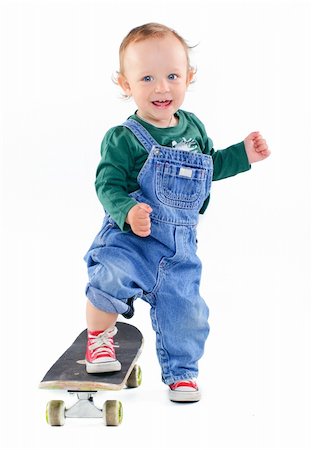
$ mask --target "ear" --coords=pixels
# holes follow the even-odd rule
[[[131,90],[130,85],[128,81],[125,76],[119,73],[118,76],[117,80],[118,84],[127,96],[131,96]]]
[[[193,81],[195,75],[195,71],[193,67],[190,67],[188,71],[187,76],[186,83],[188,88],[189,84]]]

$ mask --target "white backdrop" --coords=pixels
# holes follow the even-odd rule
[[[35,449],[85,448],[150,449],[311,449],[311,380],[310,247],[311,57],[311,17],[308,1],[259,1],[159,0],[155,2],[136,0],[69,0],[5,1],[0,2],[1,110],[1,381],[2,391],[1,432],[2,448]],[[147,305],[138,300],[135,317],[130,321],[142,330],[146,341],[141,363],[144,374],[144,385],[138,390],[116,394],[124,401],[125,419],[120,428],[105,428],[96,420],[73,420],[60,429],[47,427],[44,418],[45,402],[51,398],[67,398],[62,392],[39,391],[38,384],[45,372],[84,327],[86,269],[82,259],[102,221],[102,208],[96,196],[93,184],[103,135],[109,127],[120,123],[134,111],[134,105],[119,98],[118,88],[110,80],[117,67],[120,40],[133,27],[149,21],[162,22],[176,29],[192,44],[198,44],[191,57],[198,69],[197,82],[190,88],[183,108],[194,112],[204,123],[217,149],[240,141],[251,131],[260,130],[270,145],[272,156],[247,173],[214,184],[209,208],[199,225],[199,252],[204,264],[202,292],[210,308],[211,334],[200,367],[200,381],[204,394],[201,403],[190,405],[171,404],[166,397],[166,387],[161,384]],[[100,403],[107,396],[99,394]]]

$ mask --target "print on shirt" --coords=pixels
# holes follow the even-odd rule
[[[198,150],[198,145],[195,139],[192,138],[188,139],[187,139],[183,137],[181,141],[180,142],[172,141],[172,148],[174,148],[191,152],[197,152]]]

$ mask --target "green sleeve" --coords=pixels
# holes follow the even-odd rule
[[[239,143],[231,146],[223,150],[214,151],[213,148],[210,153],[213,159],[213,181],[219,180],[233,176],[245,171],[249,170],[251,166],[249,163],[245,149],[244,142]]]
[[[118,126],[109,130],[104,137],[101,147],[101,160],[97,168],[95,186],[98,197],[105,210],[117,224],[121,230],[126,231],[130,228],[125,222],[126,217],[129,211],[137,202],[128,195],[128,183],[129,175],[133,169],[134,165],[134,158],[129,143],[126,132],[124,127]]]

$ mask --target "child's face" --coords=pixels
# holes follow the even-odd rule
[[[179,109],[183,102],[186,90],[193,76],[193,72],[189,68],[186,53],[184,47],[176,37],[171,35],[160,38],[151,38],[143,41],[132,43],[126,48],[124,56],[124,73],[119,76],[119,84],[127,95],[132,96],[138,108],[138,115],[145,120],[159,127],[167,127],[172,122],[172,118],[175,112]]]

